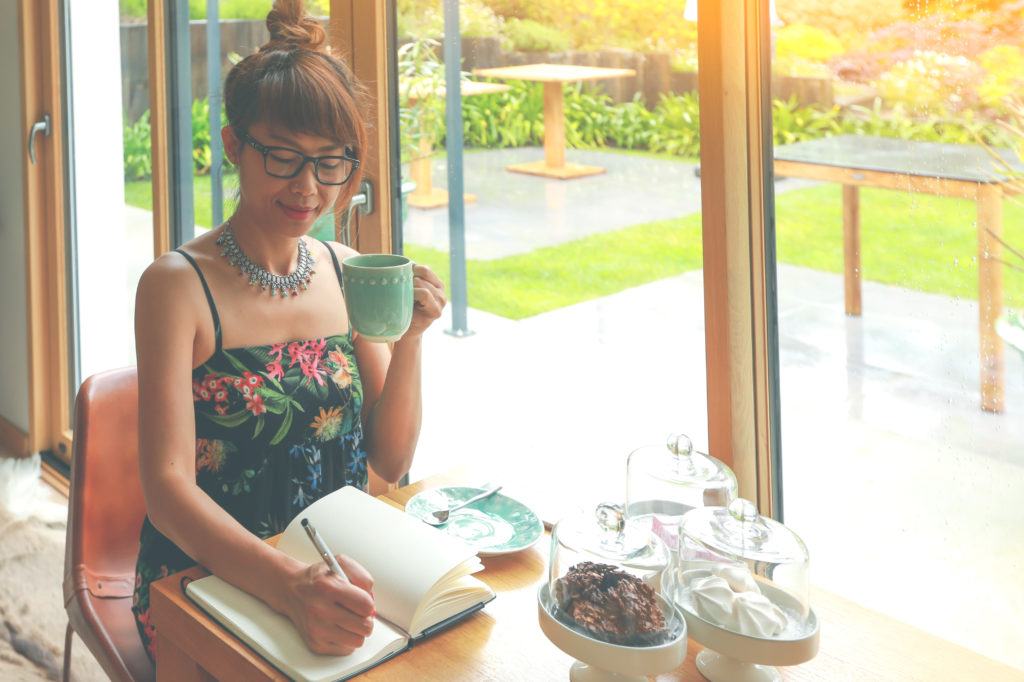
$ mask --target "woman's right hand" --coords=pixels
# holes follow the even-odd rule
[[[294,622],[307,645],[315,653],[329,655],[348,655],[361,646],[372,631],[376,612],[372,595],[373,580],[367,571],[353,560],[343,555],[335,556],[351,582],[347,582],[331,573],[325,564],[321,562],[299,569],[288,578],[285,585],[285,613]]]

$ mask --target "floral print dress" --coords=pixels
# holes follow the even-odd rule
[[[210,291],[196,262],[182,251],[201,278],[215,323],[216,349],[211,359],[193,371],[192,384],[196,431],[196,480],[199,487],[246,528],[263,539],[281,532],[294,516],[316,499],[346,485],[367,489],[367,456],[361,445],[362,390],[351,333],[304,341],[231,349],[222,349],[220,324]],[[155,659],[155,631],[149,619],[149,585],[156,580],[194,565],[194,561],[155,528],[146,516],[141,530],[133,607],[140,635],[150,656]],[[336,257],[334,257],[338,280],[342,281]]]

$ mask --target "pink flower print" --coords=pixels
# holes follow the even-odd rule
[[[287,344],[283,343],[275,344],[271,346],[269,353],[272,357],[276,357],[276,358],[279,363],[282,359],[283,350],[284,350]]]
[[[267,376],[272,379],[279,380],[283,378],[284,374],[283,368],[280,362],[274,361],[266,363]]]
[[[245,396],[246,404],[246,408],[251,411],[253,415],[259,415],[264,413],[267,411],[262,398],[259,394],[251,394]]]
[[[142,583],[142,574],[138,572],[136,573],[135,582],[135,589],[139,589],[141,587]]]
[[[311,361],[302,363],[301,368],[303,373],[307,378],[307,385],[311,383],[308,379],[315,379],[320,386],[324,386],[325,384],[322,374],[326,372],[318,367],[319,362],[319,358],[315,357]]]

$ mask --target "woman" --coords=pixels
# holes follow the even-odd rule
[[[409,469],[421,424],[421,337],[446,304],[441,280],[427,267],[415,266],[415,311],[410,329],[389,353],[387,345],[370,343],[350,331],[337,263],[356,252],[342,245],[303,238],[314,222],[334,205],[347,206],[359,183],[358,157],[365,152],[366,137],[347,68],[322,49],[326,32],[304,11],[301,0],[277,0],[266,21],[272,38],[257,53],[237,63],[226,80],[224,100],[229,124],[222,132],[226,156],[239,170],[240,196],[235,214],[224,224],[159,258],[142,274],[137,293],[136,320],[140,422],[140,467],[148,514],[141,532],[134,607],[142,641],[154,657],[154,631],[149,621],[149,588],[151,581],[198,563],[292,619],[313,652],[340,655],[351,653],[371,631],[374,609],[371,575],[350,559],[338,556],[351,584],[332,576],[323,563],[306,567],[264,543],[312,501],[346,484],[366,489],[368,465],[385,480],[396,481]]]

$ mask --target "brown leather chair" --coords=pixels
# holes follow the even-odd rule
[[[137,413],[138,386],[136,369],[132,367],[99,373],[88,378],[80,388],[76,400],[63,590],[66,610],[69,618],[65,641],[64,680],[68,679],[70,670],[72,633],[78,634],[112,680],[131,681],[155,679],[155,670],[142,645],[131,609],[139,534],[145,511],[138,464]]]

